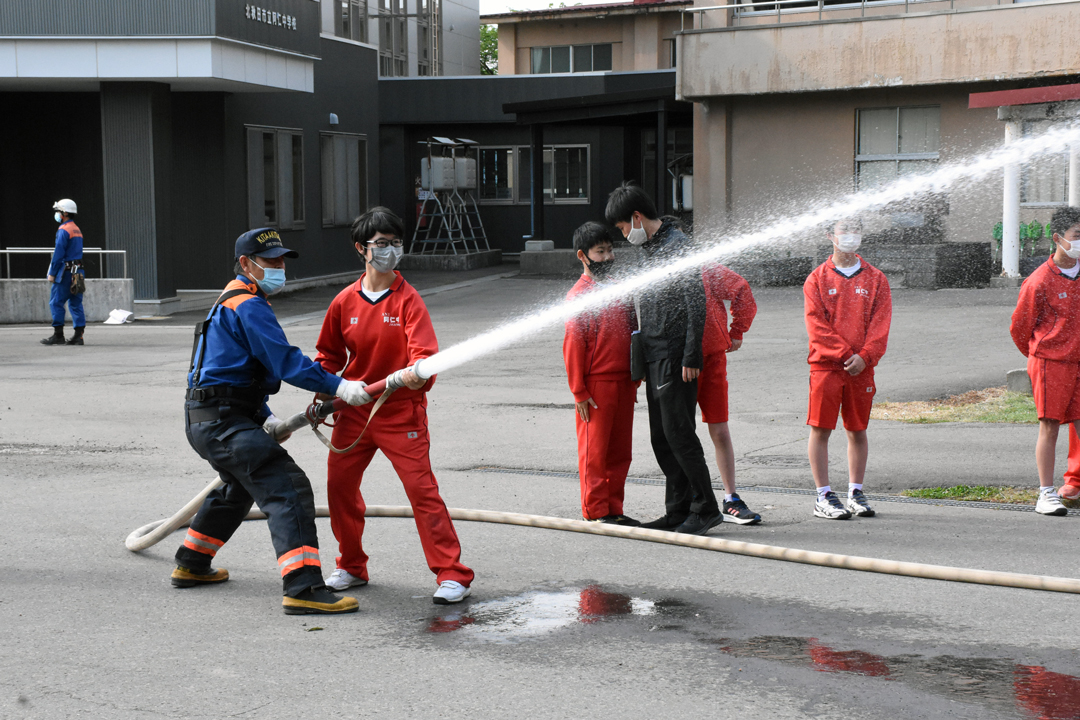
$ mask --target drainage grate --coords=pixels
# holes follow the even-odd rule
[[[897,495],[871,494],[867,493],[866,498],[876,502],[885,502],[958,507],[1025,512],[1034,512],[1034,506],[1023,504],[992,503],[988,502],[916,498]],[[553,471],[506,468],[495,466],[477,466],[473,471],[490,473],[578,479],[577,473]],[[816,491],[810,489],[790,488],[756,485],[740,485],[738,489],[756,492],[810,496],[816,495]],[[665,486],[665,480],[661,478],[632,477],[628,475],[627,482],[631,484],[658,486]],[[1069,509],[1068,516],[1080,516],[1080,510]],[[722,489],[722,484],[718,481],[713,481],[712,486],[717,489]]]

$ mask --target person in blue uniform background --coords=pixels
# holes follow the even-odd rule
[[[50,305],[54,334],[40,341],[46,345],[84,345],[85,318],[82,293],[72,294],[71,289],[73,273],[83,273],[83,235],[72,219],[77,213],[77,206],[72,199],[61,199],[53,204],[54,218],[59,225],[55,240],[55,247],[47,277],[51,284]],[[65,341],[63,330],[65,322],[65,303],[70,311],[74,327],[74,337]]]

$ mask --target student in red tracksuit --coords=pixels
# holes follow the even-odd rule
[[[809,462],[818,492],[814,515],[828,519],[849,519],[852,514],[867,518],[875,514],[862,491],[868,452],[866,430],[875,393],[874,368],[886,351],[892,308],[890,288],[884,274],[855,253],[861,242],[861,224],[857,219],[840,220],[828,229],[827,236],[833,245],[833,255],[812,272],[804,284],[805,321],[809,339],[810,382],[808,424],[811,428],[808,449]],[[842,503],[830,487],[828,469],[828,441],[841,412],[848,439],[849,491],[846,503]]]
[[[582,511],[585,520],[637,527],[639,522],[623,514],[624,487],[632,456],[632,428],[637,386],[630,378],[630,337],[634,323],[632,307],[624,300],[580,314],[566,322],[563,351],[569,385],[575,401]],[[598,222],[589,222],[576,229],[573,239],[578,258],[583,264],[583,275],[565,297],[568,301],[596,289],[609,278],[615,260],[608,228]]]
[[[1012,316],[1010,331],[1015,345],[1028,358],[1027,369],[1033,388],[1040,429],[1036,447],[1036,460],[1040,484],[1040,494],[1036,504],[1036,512],[1054,516],[1066,515],[1067,511],[1053,487],[1056,444],[1060,425],[1069,422],[1075,429],[1080,421],[1080,334],[1077,323],[1080,312],[1080,262],[1080,208],[1066,207],[1055,211],[1050,222],[1056,248],[1054,254],[1025,280],[1021,287],[1017,306]]]
[[[722,510],[724,521],[742,524],[754,524],[761,521],[760,515],[752,512],[736,493],[734,453],[728,423],[728,386],[726,353],[737,351],[741,347],[744,333],[749,329],[758,309],[747,281],[732,270],[721,265],[713,265],[703,270],[703,281],[706,299],[706,316],[702,343],[703,365],[698,381],[697,401],[702,413],[702,421],[708,425],[725,494]],[[729,328],[725,301],[731,302],[731,323]]]
[[[474,572],[460,562],[460,543],[430,466],[426,394],[435,379],[423,380],[411,371],[405,374],[405,387],[394,392],[375,416],[358,446],[345,454],[330,453],[328,460],[328,492],[331,526],[340,548],[336,570],[325,580],[328,587],[339,589],[364,585],[368,582],[367,557],[362,547],[365,505],[360,489],[363,474],[378,449],[390,460],[403,485],[411,505],[427,562],[440,585],[433,598],[436,604],[456,603],[468,596]],[[426,306],[415,289],[394,270],[402,254],[401,237],[405,231],[400,219],[385,207],[377,207],[357,218],[351,229],[356,251],[366,260],[366,273],[332,300],[317,342],[317,361],[332,374],[341,371],[342,378],[374,382],[437,352],[437,341]],[[347,447],[365,430],[372,404],[338,411],[332,438],[335,447]]]

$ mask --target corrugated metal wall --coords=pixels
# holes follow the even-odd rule
[[[71,35],[103,36],[156,35],[215,35],[215,8],[217,0],[0,0],[0,36]]]
[[[157,274],[155,196],[152,110],[153,94],[143,84],[125,83],[108,83],[102,85],[101,100],[107,248],[127,250],[128,274],[134,279],[136,299],[157,297]]]

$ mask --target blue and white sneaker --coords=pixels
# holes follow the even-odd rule
[[[819,493],[815,503],[814,512],[815,517],[839,520],[845,520],[851,518],[851,512],[847,511],[835,492],[829,491],[823,496]]]
[[[876,514],[869,504],[864,493],[860,489],[852,490],[846,501],[846,509],[853,515],[859,517],[872,517]]]

